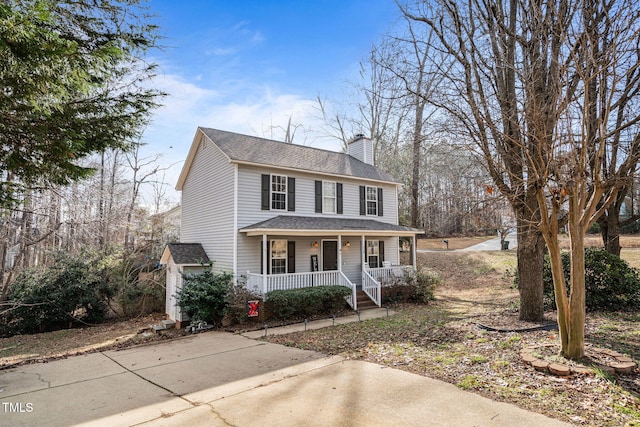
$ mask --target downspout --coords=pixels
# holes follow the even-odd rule
[[[234,184],[233,192],[234,196],[233,205],[233,234],[233,251],[232,266],[234,278],[234,281],[237,281],[238,277],[237,265],[238,253],[238,164],[234,163]]]

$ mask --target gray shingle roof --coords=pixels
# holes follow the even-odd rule
[[[180,265],[189,264],[206,264],[210,262],[209,258],[200,243],[169,243],[167,246],[175,263]]]
[[[422,231],[408,227],[386,223],[370,219],[359,219],[328,217],[314,217],[292,216],[281,215],[240,229],[241,232],[248,232],[254,230],[303,230],[320,231],[329,233],[338,231],[345,232],[358,232],[362,231],[371,232],[396,232],[404,234],[408,234],[421,233]]]
[[[263,138],[245,135],[203,127],[198,128],[219,147],[232,161],[247,162],[251,163],[318,172],[333,175],[353,176],[367,179],[398,183],[399,181],[390,175],[374,166],[363,162],[347,154],[305,146],[275,141]]]

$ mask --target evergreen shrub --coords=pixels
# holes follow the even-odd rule
[[[329,314],[338,312],[347,308],[348,306],[344,298],[352,293],[350,288],[343,286],[320,286],[314,287],[289,290],[280,290],[269,292],[267,298],[274,316],[280,319],[292,319],[305,318],[322,314]]]
[[[640,279],[637,270],[632,268],[623,260],[619,257],[610,253],[603,249],[587,248],[585,252],[585,274],[586,310],[591,311],[614,311],[640,309]],[[545,258],[543,279],[544,285],[545,308],[556,309],[552,275],[548,254]],[[569,280],[570,276],[570,256],[568,252],[562,252],[562,261],[568,296],[570,292]]]

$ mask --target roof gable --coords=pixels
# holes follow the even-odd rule
[[[197,135],[201,133],[221,150],[230,162],[263,165],[273,167],[313,172],[329,175],[360,178],[368,180],[396,183],[400,182],[390,175],[374,166],[363,162],[347,154],[294,144],[287,143],[251,136],[208,128],[199,127],[176,187],[181,190],[196,152],[200,140]]]
[[[199,243],[170,243],[165,246],[160,262],[162,264],[167,264],[169,257],[173,258],[175,264],[182,265],[197,265],[208,264],[210,260],[201,244]]]

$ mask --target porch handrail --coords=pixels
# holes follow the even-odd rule
[[[351,295],[346,296],[345,299],[350,306],[351,306],[353,310],[357,310],[356,285],[350,281],[344,273],[341,270],[339,275],[340,281],[339,285],[349,287],[351,290]]]
[[[310,287],[339,285],[351,288],[351,295],[345,298],[351,307],[355,310],[357,309],[356,292],[356,286],[341,271],[333,270],[335,271],[295,273],[277,274],[267,275],[265,280],[264,275],[247,272],[247,289],[264,297],[271,291],[297,289]]]
[[[409,265],[403,265],[399,266],[395,266],[374,268],[370,268],[366,271],[370,274],[372,278],[381,283],[382,286],[393,281],[398,278],[403,278],[406,272],[411,271],[409,272],[414,272],[414,267]]]
[[[381,307],[381,285],[379,281],[373,278],[371,274],[366,270],[362,270],[362,290],[368,295],[371,300],[375,302],[378,307]]]

